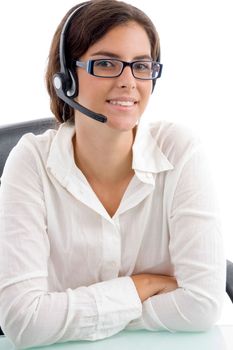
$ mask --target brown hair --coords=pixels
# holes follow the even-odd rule
[[[133,6],[122,1],[112,0],[92,0],[84,2],[87,4],[78,10],[72,19],[66,35],[66,50],[65,54],[67,66],[71,68],[73,59],[79,59],[88,49],[91,46],[104,36],[109,30],[119,25],[124,24],[130,21],[135,21],[143,27],[147,33],[151,46],[151,55],[154,60],[159,60],[160,50],[159,38],[153,23],[145,13]],[[59,122],[63,122],[62,117],[64,107],[64,103],[61,99],[57,97],[53,84],[53,75],[60,71],[59,49],[60,35],[65,22],[68,17],[81,3],[69,10],[59,25],[54,35],[51,45],[46,74],[46,83],[48,92],[50,96],[50,107],[52,112]],[[66,119],[72,118],[74,114],[74,110],[67,105],[65,107]]]

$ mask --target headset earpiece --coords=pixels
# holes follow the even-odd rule
[[[62,91],[65,96],[72,98],[76,96],[77,95],[76,82],[74,76],[70,70],[68,70],[68,74],[67,74],[60,72],[56,73],[53,77],[53,85],[56,91]]]
[[[73,72],[69,69],[68,68],[69,76],[69,86],[66,92],[66,95],[71,98],[73,98],[77,96],[77,86],[76,82],[75,73]]]
[[[66,91],[67,80],[64,73],[59,72],[55,74],[54,73],[53,80],[53,85],[56,91],[58,91],[62,90],[63,92]]]

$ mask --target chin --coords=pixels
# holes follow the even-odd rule
[[[135,128],[139,121],[139,118],[123,118],[117,117],[119,118],[113,118],[109,117],[107,122],[107,126],[113,129],[121,131],[129,131]]]
[[[124,132],[126,132],[134,129],[137,124],[137,122],[136,122],[133,124],[129,124],[127,125],[122,123],[117,125],[114,123],[109,122],[108,124],[107,122],[108,127],[110,127],[112,129]]]

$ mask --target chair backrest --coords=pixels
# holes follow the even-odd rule
[[[226,291],[232,302],[233,304],[233,262],[229,260],[227,260],[227,276],[226,287]]]
[[[57,129],[57,121],[53,118],[46,118],[44,119],[32,120],[24,122],[16,123],[11,125],[1,126],[0,129],[0,178],[2,175],[3,169],[7,158],[11,150],[17,143],[22,136],[27,133],[31,132],[34,134],[40,134],[49,129]]]

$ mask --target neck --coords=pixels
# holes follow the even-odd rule
[[[133,175],[132,164],[132,146],[134,138],[134,130],[131,130],[122,132],[112,129],[108,129],[108,132],[104,131],[102,127],[90,129],[76,123],[75,127],[76,131],[73,141],[75,160],[77,165],[84,174],[88,180],[94,180],[100,183],[109,184],[123,181]]]

